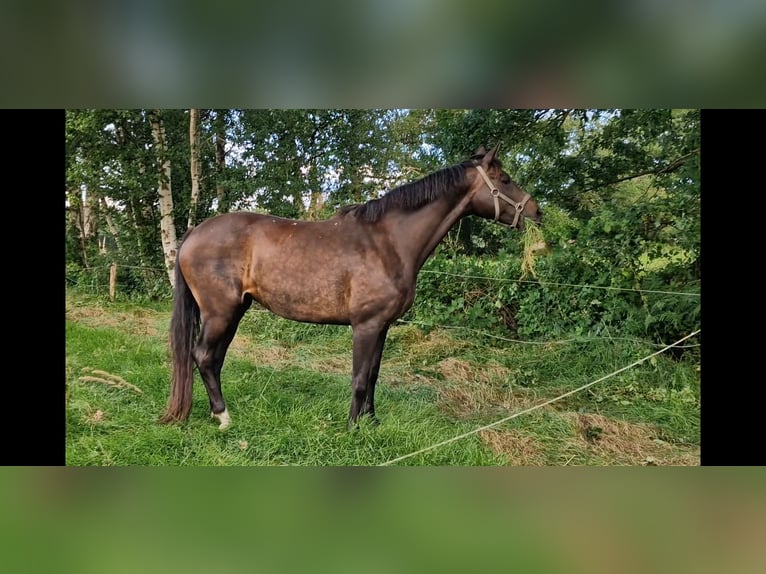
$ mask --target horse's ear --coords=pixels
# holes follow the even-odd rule
[[[500,146],[499,141],[491,150],[484,155],[482,162],[485,166],[489,166],[495,158]]]
[[[487,151],[483,144],[478,148],[477,148],[474,154],[474,157],[478,157],[486,155]]]

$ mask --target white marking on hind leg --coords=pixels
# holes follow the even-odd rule
[[[224,430],[229,427],[231,423],[231,419],[229,415],[228,410],[225,408],[222,412],[218,414],[211,412],[211,417],[216,418],[220,421],[219,430]]]

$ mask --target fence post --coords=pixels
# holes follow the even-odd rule
[[[115,297],[116,285],[116,276],[117,268],[116,263],[112,263],[110,267],[109,292],[110,300],[114,301]]]

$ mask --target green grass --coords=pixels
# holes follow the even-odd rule
[[[363,421],[352,433],[345,430],[350,398],[351,330],[347,327],[300,324],[255,309],[245,316],[226,360],[222,374],[224,395],[234,424],[223,432],[209,416],[207,397],[198,375],[195,380],[193,409],[188,422],[176,425],[157,424],[167,399],[170,365],[167,337],[171,305],[113,302],[68,291],[66,330],[66,461],[68,465],[314,465],[319,466],[376,465],[432,445],[493,422],[603,376],[657,350],[648,344],[598,339],[583,342],[543,345],[522,345],[437,329],[427,334],[412,325],[396,324],[390,331],[376,395],[380,426]],[[478,434],[474,434],[396,463],[406,465],[567,465],[699,464],[699,355],[679,361],[663,355],[565,399]],[[84,378],[96,371],[108,372],[141,390],[109,384],[111,377],[101,376],[102,381]]]

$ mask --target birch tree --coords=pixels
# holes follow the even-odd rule
[[[200,109],[190,109],[189,120],[190,161],[191,185],[191,190],[187,229],[191,229],[194,225],[197,205],[199,201],[201,171],[200,156]]]
[[[226,123],[225,110],[216,110],[215,114],[214,125],[215,151],[215,164],[217,209],[218,213],[224,213],[228,211],[228,206],[229,202],[225,197],[225,190],[222,182],[225,166],[226,155],[225,151],[226,137],[225,128],[226,130]]]
[[[177,248],[177,241],[173,215],[173,203],[171,183],[171,164],[165,139],[165,133],[160,110],[154,110],[149,114],[155,151],[159,167],[158,174],[158,189],[160,216],[161,241],[163,250],[165,265],[171,285],[175,287],[174,267]]]

